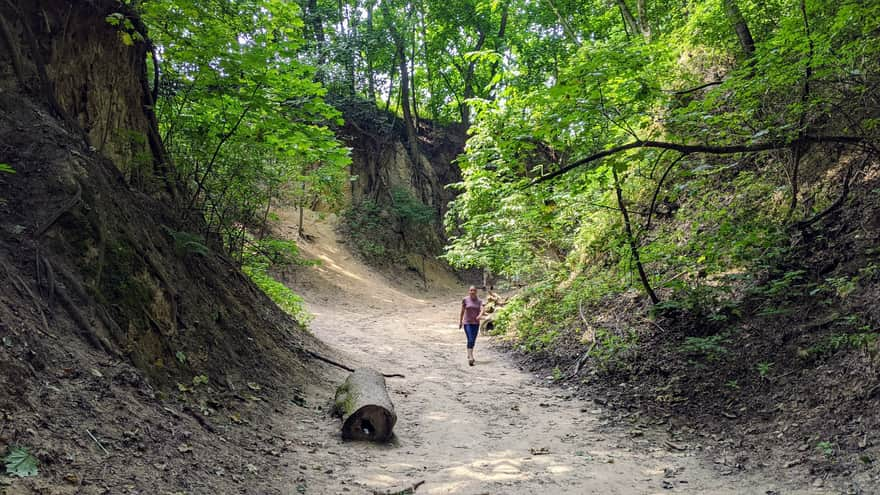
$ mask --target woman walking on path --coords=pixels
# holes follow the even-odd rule
[[[467,339],[467,348],[468,362],[470,366],[474,365],[473,351],[479,327],[479,317],[483,303],[477,296],[477,290],[475,286],[470,286],[467,297],[462,300],[459,328],[464,328]]]

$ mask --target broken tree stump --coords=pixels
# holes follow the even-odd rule
[[[366,368],[356,370],[350,374],[344,383],[337,388],[335,399],[335,410],[342,418],[342,438],[350,440],[365,440],[383,442],[390,439],[397,417],[392,403],[386,389],[385,379],[379,372]]]

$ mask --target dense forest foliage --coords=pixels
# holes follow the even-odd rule
[[[676,3],[627,2],[540,3],[544,16],[510,7],[528,35],[528,47],[510,38],[498,55],[503,63],[489,97],[470,100],[476,111],[466,154],[460,161],[465,178],[446,224],[455,236],[445,255],[456,266],[485,266],[498,273],[534,283],[508,309],[503,323],[521,337],[528,348],[540,348],[553,341],[559,328],[582,325],[583,307],[636,286],[661,310],[682,311],[717,326],[739,314],[743,289],[789,296],[796,292],[832,294],[839,283],[856,284],[874,277],[875,263],[863,273],[818,274],[797,251],[799,240],[821,234],[823,217],[843,204],[853,182],[866,179],[865,165],[876,152],[878,106],[877,81],[877,5],[861,2],[754,2],[732,0]],[[875,340],[877,322],[858,318],[853,327]],[[637,338],[620,330],[614,339]],[[546,59],[535,60],[534,44]]]
[[[112,404],[146,404],[138,417],[120,408],[116,424],[140,417],[161,425],[168,410],[140,372],[159,387],[176,385],[184,408],[191,395],[225,388],[244,404],[261,402],[235,391],[283,391],[321,379],[307,364],[323,344],[303,330],[310,317],[295,292],[273,276],[282,266],[307,264],[293,241],[274,238],[278,208],[297,209],[303,239],[303,209],[339,213],[350,243],[371,262],[405,262],[424,277],[427,256],[436,256],[456,269],[482,271],[514,291],[494,319],[496,333],[557,380],[620,400],[674,422],[682,418],[733,446],[735,437],[815,454],[819,471],[876,470],[880,398],[880,148],[880,2],[852,0],[683,0],[662,2],[639,0],[112,0],[26,2],[0,2],[0,207],[3,235],[2,323],[16,321],[15,341],[3,339],[0,384],[30,400],[1,396],[3,409],[28,408],[30,417],[15,428],[19,438],[45,422],[41,408],[96,418],[102,408],[75,397],[94,397],[103,371],[130,364],[132,373],[113,375],[141,394],[138,403],[115,395]],[[58,369],[78,395],[52,396],[41,378]],[[352,173],[355,158],[395,170],[396,184],[374,169],[366,178]],[[202,415],[222,407],[211,401],[187,412],[206,432],[216,433]],[[445,168],[437,172],[427,154],[443,158]]]
[[[262,242],[272,202],[340,207],[349,159],[330,129],[343,118],[328,102],[365,101],[401,117],[410,156],[419,156],[421,121],[464,126],[470,133],[466,152],[458,161],[464,179],[453,187],[460,192],[445,220],[450,240],[444,258],[455,267],[482,269],[530,284],[527,292],[508,308],[502,327],[516,330],[531,348],[552,342],[555,328],[578,319],[583,305],[637,285],[653,303],[718,321],[728,317],[738,293],[732,286],[761,285],[780,274],[790,284],[811,284],[809,290],[833,290],[834,284],[791,269],[777,275],[794,242],[841,205],[876,149],[877,113],[878,6],[868,2],[707,0],[679,2],[463,0],[450,2],[300,1],[247,0],[232,3],[174,0],[152,0],[138,5],[152,39],[157,113],[168,150],[191,189],[188,204],[207,218],[206,238],[251,261],[251,272],[265,279],[266,264],[290,247]],[[124,14],[109,16],[124,43],[142,42]],[[381,211],[353,205],[368,225],[381,220]]]

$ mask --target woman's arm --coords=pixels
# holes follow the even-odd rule
[[[463,324],[463,318],[465,311],[465,304],[466,303],[462,302],[461,312],[460,313],[460,317],[459,328],[462,328]]]

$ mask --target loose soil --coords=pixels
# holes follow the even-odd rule
[[[318,268],[298,271],[288,282],[302,292],[315,319],[310,327],[318,337],[341,351],[338,357],[352,366],[370,366],[386,373],[403,373],[406,377],[386,380],[399,417],[394,441],[388,445],[341,441],[339,420],[326,413],[310,419],[280,414],[273,429],[296,439],[307,451],[282,455],[283,475],[300,493],[396,493],[419,484],[416,493],[494,494],[675,493],[833,493],[809,486],[806,479],[774,480],[770,473],[737,465],[734,459],[712,458],[712,452],[668,434],[664,426],[668,423],[631,414],[628,421],[614,420],[605,408],[570,389],[548,385],[548,378],[517,369],[511,356],[485,336],[478,338],[475,367],[466,365],[463,332],[457,328],[459,294],[465,290],[449,278],[431,280],[428,292],[418,291],[418,283],[388,279],[359,263],[332,231],[332,220],[321,222],[312,217],[306,228],[312,240],[300,243],[305,254],[323,262]],[[282,213],[282,234],[295,235],[291,214]],[[347,373],[333,368],[327,370],[341,382]]]

